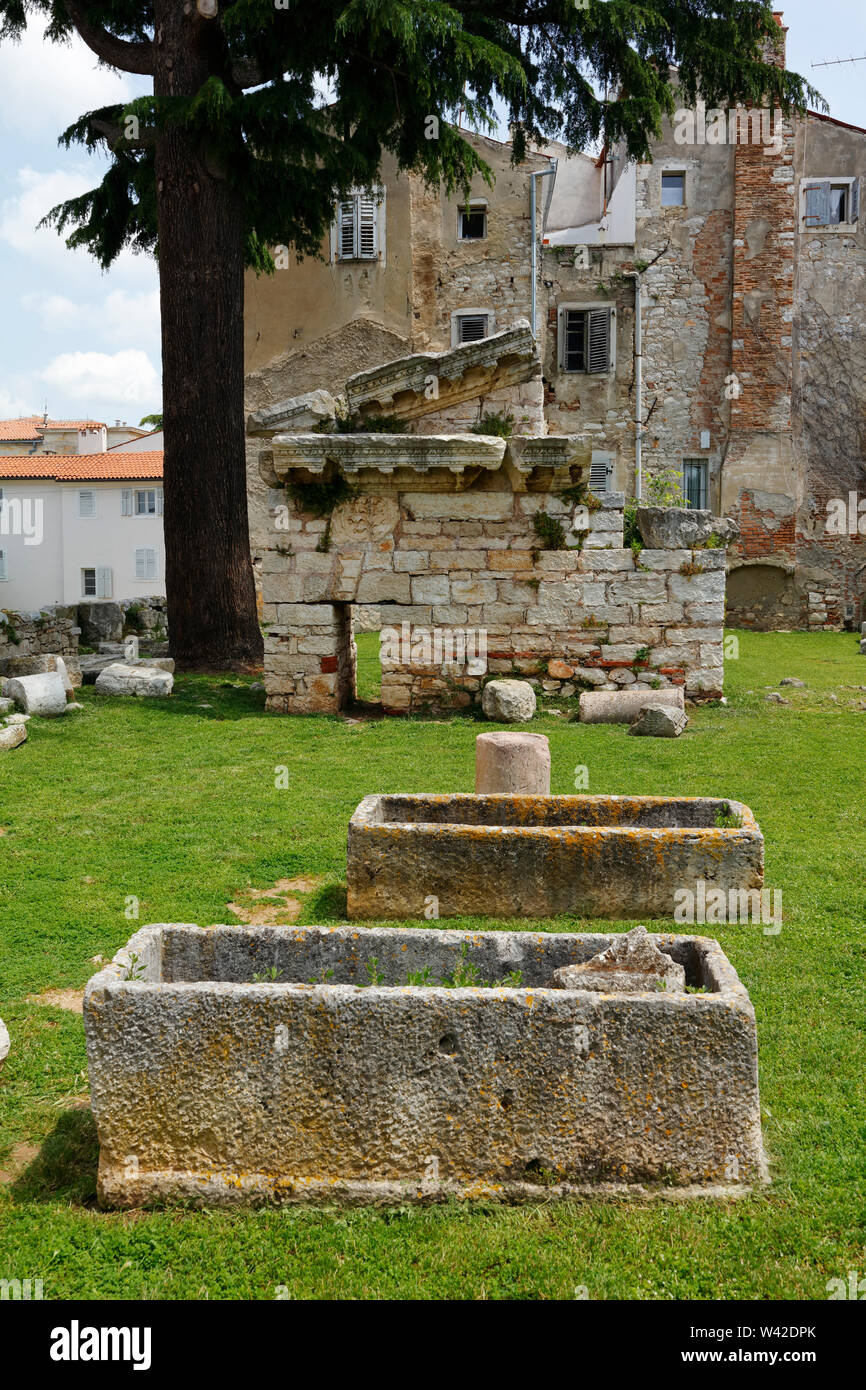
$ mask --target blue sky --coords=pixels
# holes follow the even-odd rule
[[[32,21],[22,44],[0,47],[0,417],[40,412],[46,404],[53,418],[91,417],[132,422],[161,407],[158,290],[154,262],[125,252],[109,273],[102,273],[85,251],[69,252],[54,230],[36,231],[36,223],[55,203],[90,188],[101,176],[101,162],[79,150],[61,151],[56,136],[85,110],[124,100],[147,90],[147,80],[109,71],[78,41],[59,47],[43,42],[41,23]],[[810,79],[828,99],[832,116],[866,127],[866,62],[813,68],[818,60],[866,55],[866,6],[859,0],[787,0],[783,18],[788,27],[788,65]]]

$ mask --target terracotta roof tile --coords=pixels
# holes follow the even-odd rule
[[[131,479],[161,479],[163,475],[163,452],[155,450],[150,452],[102,453],[87,455],[30,455],[20,456],[0,455],[0,478],[47,479],[58,481],[86,480],[91,481],[107,481]]]
[[[43,417],[37,415],[29,417],[20,417],[12,419],[0,420],[0,440],[31,440],[36,441],[41,438],[45,430],[60,429],[71,429],[80,430],[105,428],[104,423],[94,420],[52,420],[44,421]]]

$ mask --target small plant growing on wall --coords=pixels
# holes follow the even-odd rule
[[[693,561],[685,561],[679,568],[679,573],[686,577],[692,577],[704,572],[704,566],[698,564]]]
[[[647,481],[645,505],[663,508],[688,508],[689,503],[683,493],[682,475],[676,468],[665,468],[650,475]]]
[[[329,517],[336,508],[356,495],[356,490],[346,479],[342,473],[336,472],[330,479],[308,483],[291,480],[286,484],[286,490],[291,498],[298,504],[302,511],[310,513],[315,518]]]
[[[470,427],[470,432],[481,435],[494,436],[506,438],[511,436],[515,422],[512,414],[506,414],[491,412],[485,412],[480,419]]]
[[[566,542],[565,531],[562,523],[545,512],[541,511],[535,514],[533,518],[533,525],[535,532],[542,544],[542,550],[561,550],[566,548]]]
[[[381,433],[402,434],[408,430],[408,421],[393,414],[371,414],[365,417],[358,413],[343,415],[338,413],[333,420],[326,420],[313,427],[313,433]]]

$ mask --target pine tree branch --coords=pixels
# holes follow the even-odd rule
[[[86,5],[80,0],[64,0],[64,6],[80,37],[97,56],[105,62],[124,71],[152,77],[155,68],[152,42],[132,42],[117,38],[88,20]]]

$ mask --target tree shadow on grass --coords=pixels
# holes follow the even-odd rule
[[[90,1206],[95,1204],[99,1147],[94,1117],[89,1109],[77,1108],[62,1112],[53,1131],[46,1138],[38,1154],[8,1188],[15,1201],[23,1203],[54,1202],[60,1197],[75,1206]]]

